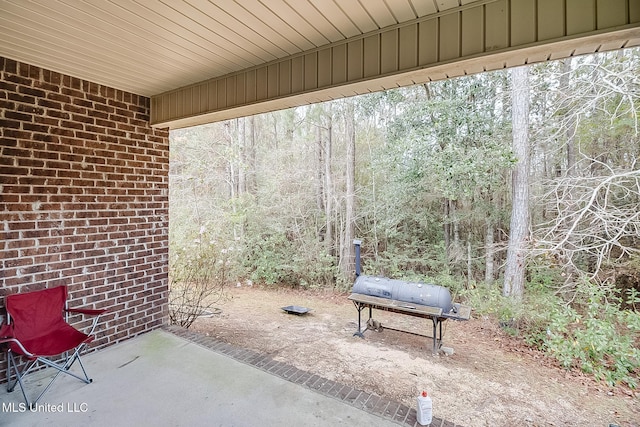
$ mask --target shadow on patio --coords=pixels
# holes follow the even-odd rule
[[[68,377],[61,377],[33,411],[25,407],[18,385],[13,393],[6,393],[6,383],[0,388],[0,425],[24,426],[63,425],[69,426],[156,425],[168,426],[199,425],[238,426],[269,426],[296,425],[308,426],[369,425],[375,426],[416,425],[416,411],[403,405],[311,374],[253,351],[236,347],[178,328],[169,327],[163,330],[157,330],[103,350],[85,355],[83,361],[94,383],[87,385]],[[454,426],[435,417],[431,426]],[[31,378],[31,393],[35,395],[37,378]]]

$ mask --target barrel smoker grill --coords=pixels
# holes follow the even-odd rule
[[[373,308],[424,318],[432,319],[433,326],[433,353],[437,353],[442,345],[442,323],[448,319],[457,320],[469,320],[471,308],[457,303],[453,303],[448,289],[439,285],[403,281],[380,277],[360,275],[360,241],[354,240],[356,256],[356,280],[349,298],[354,304],[358,312],[358,330],[354,335],[364,338],[364,332],[375,323],[372,317]],[[364,308],[369,308],[369,319],[366,327],[362,329],[361,315]]]

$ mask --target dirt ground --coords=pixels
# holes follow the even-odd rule
[[[454,355],[431,355],[431,339],[388,329],[366,331],[364,339],[352,336],[357,328],[357,311],[345,294],[327,291],[271,290],[254,287],[240,286],[226,290],[226,298],[217,305],[217,314],[199,319],[192,325],[192,329],[223,341],[269,354],[275,359],[333,380],[413,406],[420,391],[427,390],[432,397],[435,416],[469,427],[482,426],[609,426],[640,427],[640,394],[623,387],[610,388],[576,372],[566,372],[540,353],[529,349],[516,339],[505,334],[492,321],[472,315],[472,320],[463,322],[448,321],[444,323],[443,345],[454,349]],[[384,326],[425,334],[431,334],[432,321],[375,310],[372,316]],[[280,308],[289,305],[305,306],[313,310],[301,316],[288,314]],[[368,317],[365,309],[363,318]]]

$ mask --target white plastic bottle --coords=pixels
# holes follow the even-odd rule
[[[427,425],[431,424],[432,420],[432,401],[430,396],[426,393],[428,392],[424,391],[417,397],[417,420],[420,425]]]

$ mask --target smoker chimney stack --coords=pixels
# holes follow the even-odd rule
[[[361,245],[362,241],[360,240],[354,239],[353,243],[355,247],[355,273],[356,277],[360,276],[361,272],[361,259],[360,261]]]

